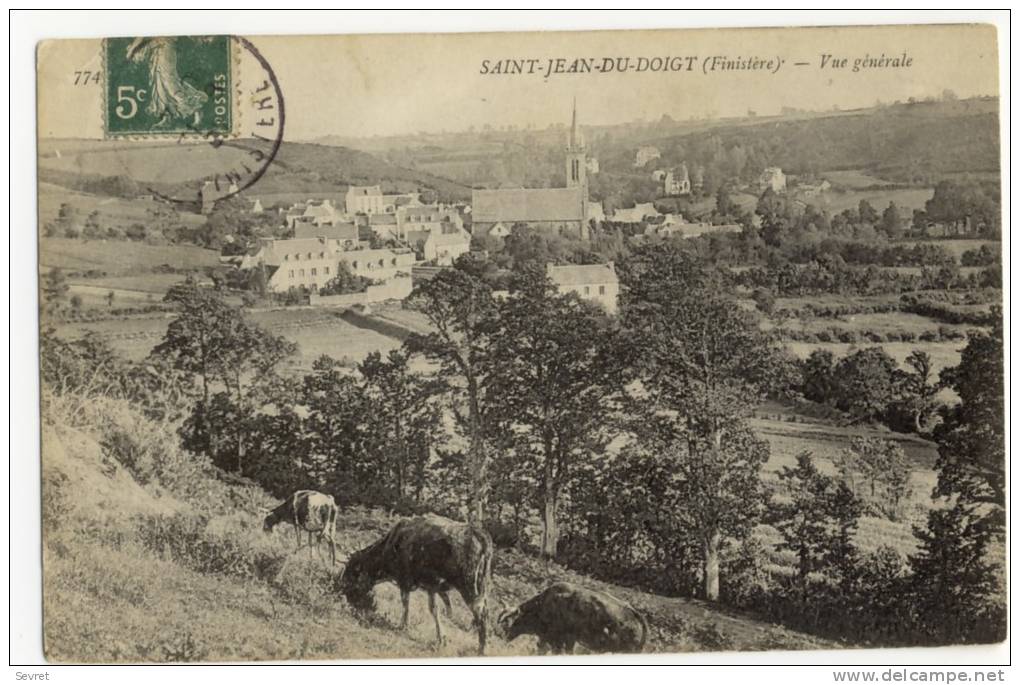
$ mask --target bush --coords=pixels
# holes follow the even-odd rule
[[[168,560],[174,561],[198,572],[221,574],[249,579],[272,580],[282,569],[286,557],[273,547],[268,538],[262,541],[253,539],[253,534],[262,535],[261,531],[236,527],[225,530],[210,529],[210,518],[200,514],[187,514],[179,512],[171,515],[161,514],[142,516],[138,523],[138,536],[144,547]]]

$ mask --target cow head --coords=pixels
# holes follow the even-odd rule
[[[264,518],[263,525],[263,530],[267,533],[271,532],[273,528],[277,522],[272,512]]]
[[[349,605],[357,611],[367,612],[375,609],[375,603],[373,591],[376,579],[369,573],[359,555],[355,553],[347,562],[341,573],[336,579],[335,586],[345,597]]]
[[[520,633],[515,630],[515,624],[521,613],[519,607],[511,607],[501,600],[499,601],[500,611],[497,622],[497,628],[504,638],[509,641],[517,637]]]

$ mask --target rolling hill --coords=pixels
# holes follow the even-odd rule
[[[164,194],[189,196],[195,193],[201,181],[242,162],[250,163],[249,148],[255,147],[268,152],[269,144],[262,141],[247,140],[237,141],[237,145],[216,147],[198,143],[181,144],[158,141],[91,141],[63,140],[40,140],[39,181],[83,192],[102,192],[103,183],[111,184],[117,178],[117,188],[135,183],[139,192],[151,189]],[[368,153],[348,148],[305,143],[284,142],[270,168],[248,194],[273,193],[315,193],[344,191],[348,185],[382,184],[385,191],[398,192],[418,188],[433,189],[445,201],[469,199],[470,189],[437,175],[396,166]]]
[[[866,170],[870,175],[900,183],[920,183],[959,173],[990,174],[999,171],[999,103],[996,97],[959,101],[907,103],[804,119],[776,119],[757,124],[745,122],[741,125],[723,126],[688,134],[662,137],[652,141],[664,154],[658,165],[678,164],[682,161],[703,165],[711,164],[716,155],[732,154],[733,148],[740,148],[747,156],[768,165],[781,166],[787,173],[800,174],[849,169]],[[631,169],[633,150],[618,150],[605,161],[605,166],[621,170]]]

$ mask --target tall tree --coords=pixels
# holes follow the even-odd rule
[[[936,397],[942,385],[936,379],[931,355],[922,350],[913,350],[905,360],[910,370],[899,372],[899,392],[904,409],[912,415],[916,433],[925,433],[930,430],[929,421],[939,404]]]
[[[994,641],[1005,639],[1005,589],[996,569],[1005,564],[1005,474],[1003,340],[1001,309],[993,310],[994,323],[990,332],[973,334],[961,356],[960,365],[944,370],[940,379],[959,394],[961,402],[945,412],[945,420],[933,432],[939,447],[938,480],[932,497],[943,502],[929,513],[926,529],[914,528],[922,548],[911,560],[917,615],[921,630],[937,643]]]
[[[483,521],[487,494],[487,470],[489,455],[487,440],[489,429],[491,396],[489,387],[490,361],[488,331],[495,307],[491,290],[486,283],[459,269],[445,269],[430,280],[417,284],[410,301],[426,316],[432,327],[431,333],[411,335],[405,343],[409,352],[422,354],[440,364],[440,375],[446,381],[454,400],[453,409],[458,424],[468,441],[467,465],[469,485],[468,515],[477,522]]]
[[[990,331],[972,334],[962,353],[959,365],[943,370],[940,381],[957,392],[961,400],[959,404],[946,411],[943,423],[935,429],[934,435],[939,447],[937,496],[950,496],[956,493],[969,501],[991,505],[1000,511],[1005,504],[1005,477],[1003,323],[1001,308],[994,308],[992,315],[994,323]]]
[[[555,557],[559,538],[558,510],[562,493],[577,474],[577,462],[604,448],[611,438],[608,428],[609,419],[617,405],[617,395],[622,387],[629,345],[623,345],[617,326],[606,317],[604,311],[574,295],[560,296],[542,272],[533,269],[516,280],[514,295],[500,303],[491,334],[493,371],[492,388],[504,429],[511,434],[518,455],[537,465],[543,524],[542,555]],[[537,452],[537,461],[530,457]]]
[[[674,451],[690,470],[692,495],[701,498],[690,506],[706,513],[698,522],[703,552],[704,596],[716,601],[719,590],[719,556],[723,535],[741,528],[727,518],[753,516],[755,508],[734,506],[732,511],[722,504],[734,497],[754,498],[759,490],[759,472],[763,462],[758,449],[732,464],[728,447],[748,441],[745,420],[776,381],[778,349],[775,341],[760,331],[751,314],[741,309],[716,276],[705,273],[694,257],[672,244],[640,249],[619,270],[627,292],[624,301],[624,319],[639,350],[642,384],[655,408],[676,417],[669,439],[684,438],[687,449]],[[747,475],[744,479],[731,478],[726,474],[734,469]]]
[[[429,452],[441,424],[440,408],[432,398],[442,390],[438,382],[410,370],[408,353],[404,348],[390,351],[385,359],[379,352],[372,352],[358,367],[363,379],[364,392],[374,424],[379,427],[374,440],[382,449],[381,459],[389,465],[396,499],[401,500],[409,495],[409,486],[413,485],[415,498],[420,501],[424,485],[424,471]]]
[[[794,552],[798,559],[798,578],[806,593],[808,574],[828,567],[837,578],[851,568],[855,551],[852,540],[862,508],[860,502],[844,482],[821,473],[815,465],[809,452],[797,454],[797,466],[784,466],[779,473],[780,496],[772,505],[768,521],[778,529],[783,539],[777,548]]]
[[[208,416],[211,409],[211,391],[215,383],[221,384],[238,412],[250,406],[245,392],[250,384],[266,381],[279,362],[296,352],[296,345],[245,320],[241,310],[226,303],[218,294],[188,281],[172,287],[163,299],[178,306],[178,316],[170,323],[162,341],[153,349],[151,355],[169,362],[173,367],[200,379],[202,394],[201,407],[196,408],[195,430],[205,437],[213,454],[219,453],[221,431],[212,429]],[[242,470],[245,455],[244,432],[237,429],[234,433],[236,451],[236,469]]]

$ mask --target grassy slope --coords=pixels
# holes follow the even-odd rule
[[[331,577],[319,560],[295,552],[289,528],[265,536],[260,529],[261,512],[272,501],[262,492],[216,482],[190,482],[191,494],[187,503],[154,484],[140,486],[100,443],[106,432],[117,428],[146,438],[155,455],[173,434],[164,426],[148,423],[118,403],[89,401],[84,406],[66,402],[44,414],[43,469],[45,502],[44,593],[46,655],[59,662],[374,658],[472,656],[476,643],[466,606],[455,597],[453,617],[446,620],[449,642],[437,651],[423,593],[413,595],[409,631],[398,631],[399,597],[395,587],[388,583],[377,586],[378,616],[357,620],[331,588]],[[647,613],[652,627],[650,649],[657,651],[690,651],[706,649],[705,632],[717,649],[799,649],[837,646],[693,600],[663,597],[606,585],[516,552],[500,551],[496,559],[492,609],[524,599],[556,579],[568,579],[611,591]],[[242,556],[272,560],[269,570],[257,576],[196,571],[197,557],[180,556],[140,535],[140,521],[164,520],[174,512],[193,517],[198,506],[207,516],[202,540],[233,544]],[[338,520],[339,547],[345,555],[379,537],[396,519],[376,511],[350,510]],[[534,640],[526,637],[509,644],[495,636],[488,652],[496,656],[535,654]],[[94,426],[83,431],[68,427],[71,423]]]
[[[670,150],[674,144],[687,145],[712,137],[718,137],[725,146],[761,143],[765,145],[770,163],[783,167],[789,173],[801,173],[806,163],[818,170],[847,169],[865,169],[882,178],[896,179],[909,175],[909,169],[914,166],[936,173],[993,172],[999,169],[998,99],[980,99],[954,102],[922,103],[844,113],[837,116],[775,121],[754,125],[719,127],[706,131],[663,139],[657,143],[662,150]],[[681,160],[664,159],[664,162],[677,163]],[[939,140],[939,145],[930,145],[931,140]]]
[[[50,183],[72,187],[76,176],[97,177],[124,175],[145,186],[169,193],[195,187],[196,181],[223,172],[230,161],[244,162],[250,156],[242,148],[227,146],[215,149],[208,145],[168,145],[150,142],[104,141],[41,141],[40,177]],[[402,168],[367,153],[342,147],[286,142],[281,147],[273,164],[262,179],[246,193],[255,197],[262,193],[313,193],[317,191],[342,191],[350,184],[383,184],[388,191],[434,188],[447,200],[465,200],[471,195],[467,187],[430,173]],[[58,157],[51,151],[62,146],[69,148]],[[258,142],[242,141],[244,145],[262,146]]]

